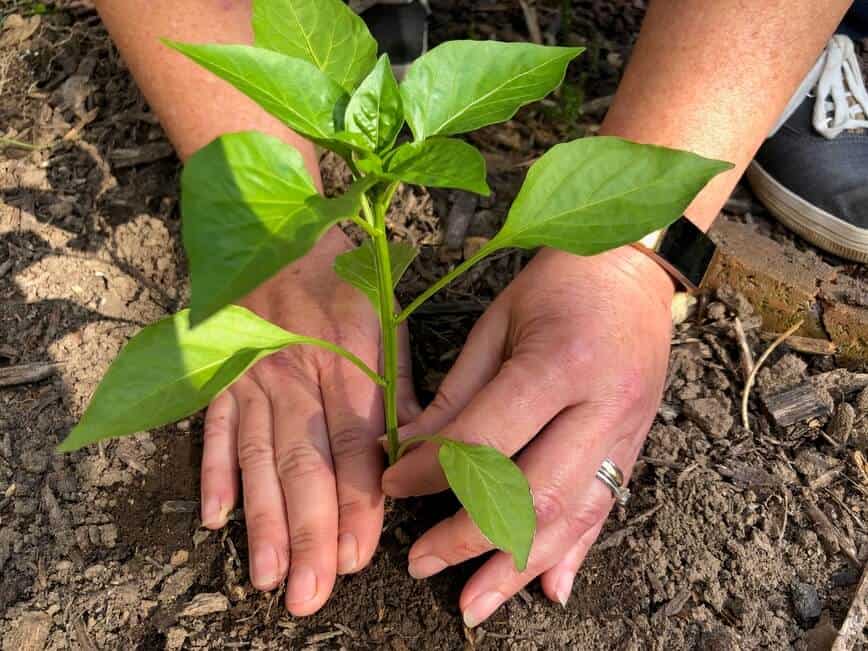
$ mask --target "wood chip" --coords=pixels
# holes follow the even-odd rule
[[[444,237],[444,242],[447,249],[454,250],[461,249],[470,226],[476,213],[479,200],[478,194],[467,192],[458,193],[446,219],[446,231]]]
[[[813,383],[807,382],[789,390],[764,398],[763,402],[766,409],[777,426],[786,427],[801,422],[817,418],[828,418],[832,412],[831,398],[827,392],[818,388]]]
[[[151,163],[174,155],[174,149],[170,143],[166,142],[156,142],[132,148],[120,148],[114,150],[108,155],[114,169],[121,169],[133,167],[139,165]]]
[[[813,522],[815,526],[815,532],[827,547],[829,552],[834,553],[840,550],[856,565],[860,565],[856,552],[855,545],[839,528],[835,526],[810,497],[804,496],[806,512]]]
[[[855,420],[855,411],[851,405],[845,402],[843,402],[838,405],[826,431],[829,437],[842,447],[846,446],[853,428]]]
[[[806,354],[826,356],[836,354],[837,348],[835,343],[829,340],[799,336],[792,336],[787,340],[786,345],[792,350]],[[764,333],[760,336],[763,340],[772,341],[780,335],[776,333]]]
[[[230,603],[227,597],[221,593],[200,593],[193,598],[184,608],[179,615],[182,617],[202,617],[208,615],[226,611],[230,608]]]
[[[34,363],[0,368],[0,387],[11,386],[38,382],[47,378],[54,374],[59,365],[55,363],[46,363]]]
[[[868,623],[868,566],[863,572],[859,586],[847,615],[839,631],[838,636],[831,648],[831,651],[848,651],[857,647],[855,646],[864,642],[864,631]]]

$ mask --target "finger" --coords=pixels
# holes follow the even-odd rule
[[[409,330],[405,321],[398,329],[398,343],[399,349],[397,383],[396,390],[398,406],[398,421],[400,425],[410,423],[420,415],[422,410],[416,395],[412,373],[412,362]]]
[[[597,448],[611,447],[614,443],[609,432],[601,428],[599,412],[587,405],[571,408],[555,419],[519,459],[518,464],[524,473],[532,489],[537,518],[537,537],[533,547],[534,554],[539,555],[539,535],[544,529],[561,526],[561,519],[570,516],[578,500],[573,487],[579,488],[579,481],[590,481],[586,478],[578,478],[587,458],[604,454]],[[461,510],[454,516],[440,523],[424,534],[409,550],[410,574],[416,578],[425,578],[449,566],[458,564],[491,550],[493,546],[475,525],[466,511]],[[608,511],[607,494],[603,491],[602,514]],[[576,536],[564,541],[564,551],[576,541]],[[600,432],[598,436],[589,433]]]
[[[337,496],[326,423],[319,397],[320,389],[312,381],[309,386],[294,381],[291,386],[274,382],[269,384],[280,388],[272,392],[271,399],[274,416],[277,466],[286,506],[286,517],[289,524],[291,559],[286,598],[287,609],[296,616],[309,615],[319,609],[330,595],[335,582],[336,570],[338,516]]]
[[[553,601],[560,603],[564,608],[569,599],[578,570],[584,561],[590,548],[597,538],[605,523],[602,519],[599,524],[583,535],[578,541],[555,566],[544,572],[541,578],[541,585],[545,594]],[[610,452],[607,457],[613,460],[624,473],[625,487],[629,482],[637,458],[644,440],[645,431],[640,431],[639,434],[623,442]]]
[[[271,405],[266,395],[254,381],[245,376],[237,381],[233,390],[239,409],[238,458],[242,475],[245,514],[250,552],[250,573],[252,585],[260,590],[272,590],[283,580],[289,566],[289,531],[283,504],[283,495],[275,463],[274,442]]]
[[[556,565],[542,574],[541,579],[541,587],[550,600],[558,603],[565,608],[572,592],[574,582],[579,568],[584,561],[590,548],[599,535],[604,525],[603,520],[600,523],[586,532]]]
[[[402,439],[418,434],[431,434],[439,432],[464,409],[479,390],[494,378],[503,361],[508,324],[508,316],[498,304],[493,304],[483,315],[472,329],[455,363],[441,383],[434,399],[422,413],[412,422],[408,423],[401,431]]]
[[[218,395],[208,408],[205,419],[201,479],[201,519],[204,526],[210,529],[220,529],[227,523],[229,514],[237,501],[239,490],[237,435],[239,420],[238,404],[231,390]]]
[[[569,403],[571,388],[543,357],[536,355],[517,355],[503,364],[494,379],[480,390],[459,415],[441,430],[440,434],[447,438],[494,447],[510,457],[520,449]],[[383,485],[385,494],[395,497],[429,494],[443,490],[448,486],[437,459],[437,444],[429,443],[411,451],[384,474]]]
[[[382,527],[384,498],[379,484],[383,466],[383,453],[377,439],[384,427],[382,401],[379,388],[352,364],[342,362],[331,368],[321,381],[323,401],[336,477],[339,520],[338,527],[337,565],[338,573],[346,574],[358,571],[368,564],[376,549]],[[364,361],[375,360],[377,355],[376,341],[372,337],[368,351],[356,351]]]
[[[635,436],[619,444],[621,437],[613,436],[613,430],[609,430],[587,445],[583,445],[582,457],[571,459],[574,471],[564,471],[564,477],[576,487],[571,492],[567,484],[556,481],[534,493],[540,526],[526,570],[522,573],[516,570],[511,556],[503,553],[496,554],[473,575],[464,588],[459,603],[468,626],[474,626],[488,618],[499,606],[525,586],[529,581],[555,566],[568,554],[577,540],[592,543],[602,526],[614,502],[611,492],[594,474],[607,455],[621,468],[629,468],[633,458],[624,454],[625,449],[638,448],[634,441],[643,437]],[[543,464],[547,459],[550,464],[554,454],[567,455],[567,449],[553,437],[548,437],[528,450],[526,472],[537,478],[544,471]]]

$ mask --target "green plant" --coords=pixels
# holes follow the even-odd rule
[[[238,88],[295,131],[343,157],[355,176],[346,194],[336,198],[320,197],[296,149],[258,132],[231,133],[218,138],[189,158],[182,176],[183,241],[189,258],[192,289],[191,307],[142,330],[125,347],[100,384],[84,416],[60,447],[65,452],[105,438],[130,434],[178,420],[202,408],[258,360],[289,345],[316,345],[349,359],[383,389],[390,464],[396,462],[410,443],[429,439],[439,444],[439,460],[450,485],[482,532],[499,548],[512,553],[518,568],[525,568],[535,530],[535,512],[527,481],[514,463],[495,450],[430,435],[399,443],[396,398],[397,352],[395,329],[436,292],[485,257],[501,249],[551,247],[588,256],[632,242],[675,220],[706,182],[729,165],[684,152],[603,137],[575,141],[554,147],[532,166],[500,232],[478,252],[433,285],[397,314],[394,308],[393,288],[417,253],[409,245],[389,242],[385,217],[396,187],[402,182],[488,193],[484,158],[474,147],[452,136],[509,119],[523,105],[543,98],[563,81],[568,64],[582,49],[514,43],[458,41],[440,45],[414,63],[400,86],[362,21],[339,0],[258,0],[252,13],[256,46],[165,43]],[[323,340],[290,333],[233,304],[291,261],[306,254],[326,230],[343,220],[357,224],[368,237],[362,246],[335,259],[336,273],[369,297],[380,317],[384,354],[382,374],[370,368],[350,352]],[[413,133],[412,141],[397,144],[405,122]]]

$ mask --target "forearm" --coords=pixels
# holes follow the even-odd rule
[[[650,6],[629,65],[600,132],[642,142],[689,150],[705,156],[735,163],[735,169],[716,178],[700,193],[685,213],[705,230],[710,226],[752,157],[850,5],[850,0],[774,0],[758,3],[729,0],[653,0]]]
[[[157,115],[180,157],[184,159],[219,135],[244,130],[257,130],[278,137],[299,149],[318,185],[319,175],[314,146],[296,134],[229,85],[162,44],[160,37],[189,42],[253,43],[249,1],[205,0],[151,0],[146,3],[135,0],[96,0],[97,8],[113,39],[151,107]]]

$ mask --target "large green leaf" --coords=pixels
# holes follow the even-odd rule
[[[174,422],[201,409],[259,359],[292,343],[305,343],[305,339],[285,331],[241,307],[229,306],[199,327],[190,329],[189,311],[185,310],[145,328],[129,341],[102,380],[81,420],[59,447],[59,451],[71,451],[103,439],[131,434]]]
[[[522,43],[507,43],[492,41],[449,41],[433,49],[412,64],[401,87],[405,117],[418,142],[435,135],[451,135],[470,131],[511,118],[521,106],[541,99],[562,83],[568,63],[582,52],[583,48],[551,47]]]
[[[489,541],[496,547],[513,555],[516,567],[521,572],[526,568],[536,527],[536,517],[531,492],[526,478],[512,460],[493,448],[463,443],[448,439],[438,439],[441,443],[438,455],[440,464],[451,488],[474,522]]]
[[[295,131],[326,147],[347,156],[347,146],[352,144],[350,140],[341,136],[344,109],[349,98],[342,87],[310,63],[266,49],[242,45],[189,44],[163,40],[166,44],[228,82]]]
[[[358,247],[335,258],[334,268],[337,274],[347,282],[361,291],[368,297],[376,309],[378,305],[378,289],[375,250],[372,240],[367,239]],[[389,242],[388,246],[390,258],[393,287],[396,287],[402,276],[417,255],[416,249],[408,244],[400,242]]]
[[[348,103],[345,115],[345,127],[349,132],[361,135],[372,151],[380,152],[389,148],[393,145],[404,123],[401,97],[397,82],[392,71],[388,56],[384,54],[370,73],[355,92]]]
[[[244,132],[221,136],[191,156],[182,173],[182,190],[183,242],[189,258],[192,289],[193,322],[197,323],[231,302],[245,295],[290,262],[306,254],[327,229],[339,221],[355,217],[360,209],[360,194],[376,180],[372,176],[358,182],[343,196],[335,199],[325,199],[319,195],[298,151],[278,139],[255,132]]]
[[[369,32],[364,22],[341,0],[254,0],[252,21],[256,45],[279,52],[290,57],[302,59],[316,66],[350,93],[373,67],[376,60],[377,44]]]
[[[395,150],[387,160],[384,176],[391,179],[431,187],[445,187],[465,190],[487,196],[491,192],[486,180],[486,163],[481,153],[473,146],[461,140],[450,138],[436,137],[420,142],[406,143]]]
[[[508,247],[531,248],[547,246],[582,255],[591,255],[639,240],[647,234],[674,222],[711,178],[733,166],[728,163],[704,158],[693,153],[649,145],[643,145],[612,137],[593,137],[555,146],[532,166],[501,230],[488,246],[490,250]]]

